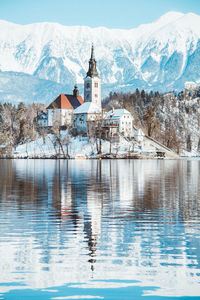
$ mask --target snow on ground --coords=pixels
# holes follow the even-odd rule
[[[55,135],[49,134],[43,137],[38,137],[36,140],[19,145],[13,150],[12,155],[13,158],[53,158],[57,157],[82,158],[92,158],[98,157],[97,144],[99,145],[99,140],[96,142],[95,138],[91,138],[80,136],[73,137],[69,136],[67,131],[61,131],[60,139],[63,147],[61,147],[56,139]],[[147,146],[142,147],[134,141],[134,142],[126,140],[122,138],[119,144],[113,143],[111,145],[111,152],[110,149],[110,141],[101,140],[102,148],[102,154],[118,154],[118,157],[131,151],[144,157],[149,158],[154,157],[158,149],[155,144],[153,148],[146,145]],[[200,152],[193,150],[190,152],[183,150],[180,157],[200,157]],[[67,151],[68,153],[69,156],[67,156]]]
[[[45,137],[40,137],[34,141],[33,141],[17,146],[13,152],[13,157],[16,158],[27,158],[25,157],[32,158],[52,158],[56,156],[60,156],[63,157],[63,152],[61,148],[58,144],[55,147],[55,137],[53,134],[49,134]],[[68,151],[70,158],[84,157],[95,156],[97,155],[96,143],[94,139],[90,141],[87,137],[78,136],[69,138]],[[118,149],[115,144],[112,144],[112,153],[116,153],[121,154],[128,152],[131,148],[132,144],[124,140],[124,141],[120,143],[120,147]],[[110,153],[110,142],[102,140],[102,154]],[[62,132],[61,137],[64,145],[67,134],[68,133]],[[67,150],[66,143],[63,147],[63,149],[66,156]]]

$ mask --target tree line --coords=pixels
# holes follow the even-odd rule
[[[183,91],[178,94],[173,92],[162,94],[158,92],[147,92],[136,89],[134,93],[128,92],[111,92],[108,97],[104,98],[102,105],[104,110],[108,111],[113,108],[124,108],[131,112],[134,118],[134,124],[136,128],[142,128],[145,133],[151,137],[154,138],[169,148],[179,153],[181,149],[186,148],[189,152],[194,147],[200,151],[200,90],[192,91]],[[0,145],[5,145],[8,150],[12,151],[17,145],[27,143],[34,140],[38,137],[47,135],[47,131],[37,127],[36,117],[41,111],[45,111],[45,105],[36,103],[25,105],[23,102],[16,105],[9,103],[0,103]],[[62,143],[59,124],[54,124],[51,130],[55,137],[55,143],[62,149]],[[90,130],[88,136],[90,140],[95,140],[98,148],[101,150],[101,143],[97,144],[97,140],[101,139],[100,130]],[[68,148],[69,142],[69,136],[63,142]]]
[[[177,94],[174,92],[165,93],[153,92],[154,91],[147,92],[136,89],[134,93],[128,92],[127,93],[121,92],[111,92],[103,101],[103,106],[106,111],[113,108],[124,108],[131,112],[134,118],[135,127],[142,128],[145,133],[151,137],[154,138],[169,148],[179,153],[183,148],[191,152],[192,147],[193,147],[200,151],[200,89],[193,91],[182,91]]]

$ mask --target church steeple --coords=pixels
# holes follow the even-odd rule
[[[94,55],[94,47],[92,43],[91,53],[91,57],[89,61],[89,68],[87,73],[87,77],[99,77],[96,66],[96,61]]]
[[[97,71],[96,64],[96,62],[94,52],[94,47],[92,44],[91,52],[91,56],[89,62],[89,68],[86,76],[84,79],[84,101],[87,102],[91,102],[97,105],[101,108],[101,80]]]

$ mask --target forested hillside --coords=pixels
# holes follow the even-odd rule
[[[104,109],[118,108],[120,107],[125,108],[133,114],[134,118],[134,123],[136,127],[141,127],[146,134],[156,139],[168,147],[179,153],[183,150],[189,151],[194,150],[200,151],[200,90],[198,87],[194,89],[189,89],[185,88],[184,91],[175,96],[174,92],[162,94],[158,92],[153,93],[153,92],[148,93],[143,90],[139,92],[138,88],[134,93],[110,93],[110,95],[104,99],[103,104]]]

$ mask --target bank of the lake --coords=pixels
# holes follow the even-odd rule
[[[170,149],[149,137],[146,136],[147,141],[149,146],[144,149],[142,147],[136,140],[121,139],[118,143],[105,140],[101,140],[97,139],[80,136],[72,137],[68,140],[67,136],[62,139],[62,143],[57,140],[53,134],[49,134],[44,137],[40,137],[33,141],[22,144],[20,144],[13,148],[9,147],[1,147],[0,158],[25,158],[36,159],[41,158],[45,159],[49,158],[54,159],[92,159],[96,158],[119,159],[127,159],[131,158],[140,159],[161,159],[165,158],[170,159],[178,159],[180,156]],[[191,153],[185,151],[181,154],[188,157],[200,156],[199,152],[193,150]]]

